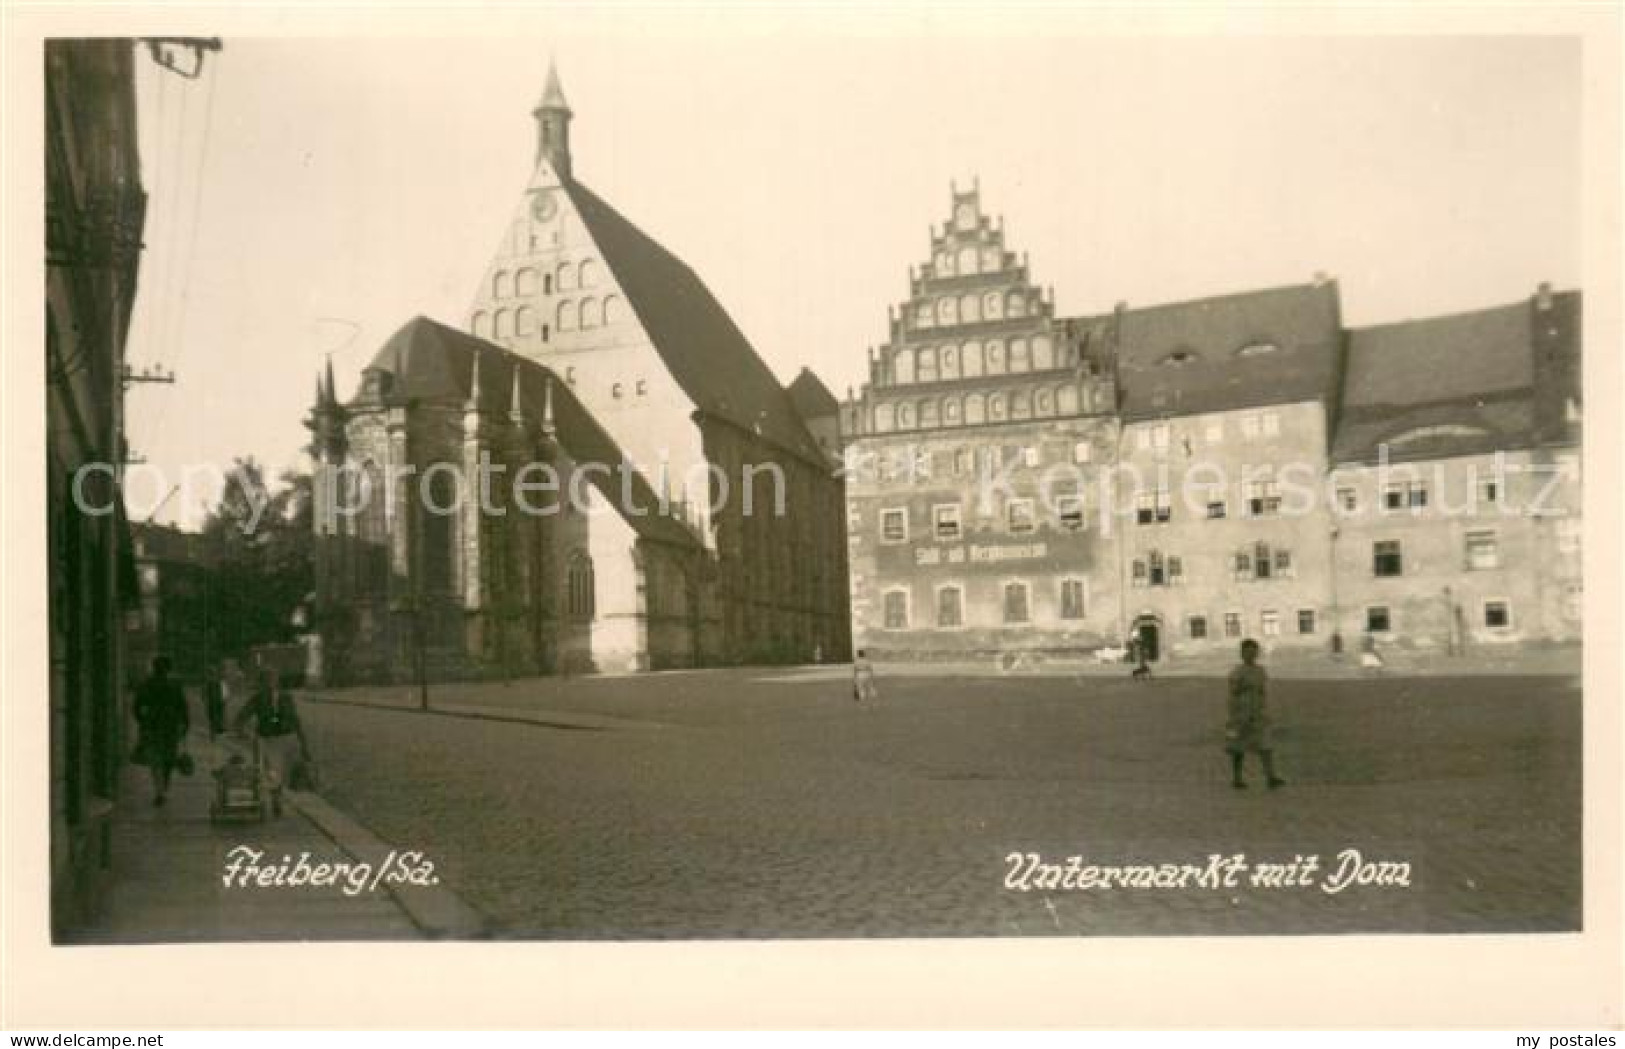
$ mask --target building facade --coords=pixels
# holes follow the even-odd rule
[[[107,885],[112,863],[110,822],[125,743],[123,696],[131,673],[122,645],[124,615],[137,590],[117,473],[125,458],[121,424],[126,336],[135,294],[146,202],[137,150],[133,44],[130,40],[49,40],[45,46],[46,248],[44,341],[47,383],[46,511],[49,560],[50,848],[53,936],[77,925],[94,911]]]
[[[910,277],[910,300],[888,314],[888,344],[869,353],[869,381],[840,406],[848,460],[848,520],[855,643],[885,658],[963,658],[1035,650],[1063,656],[1123,646],[1151,660],[1231,656],[1239,639],[1252,636],[1272,650],[1338,653],[1357,645],[1466,653],[1474,647],[1580,639],[1580,295],[1541,288],[1529,301],[1469,314],[1352,331],[1344,328],[1337,282],[1319,276],[1307,284],[1061,320],[1003,244],[1001,225],[984,217],[976,189],[953,192],[951,220],[932,234],[932,258]]]

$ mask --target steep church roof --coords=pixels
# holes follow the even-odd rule
[[[838,415],[840,403],[819,377],[808,368],[804,367],[786,390],[791,402],[803,420]]]
[[[1331,401],[1335,396],[1342,336],[1336,282],[1327,281],[1122,311],[1119,317],[1117,359],[1123,418],[1131,420],[1315,400]]]
[[[543,418],[551,387],[551,410],[559,446],[577,463],[602,463],[610,468],[608,475],[596,470],[587,474],[605,499],[616,508],[640,536],[655,541],[698,547],[699,539],[683,522],[660,512],[660,498],[640,472],[630,469],[631,482],[622,488],[620,464],[626,461],[620,448],[562,380],[549,369],[501,347],[420,315],[405,324],[384,344],[364,370],[365,384],[350,406],[407,401],[438,402],[445,406],[466,405],[470,398],[475,357],[479,356],[479,409],[503,419],[511,409],[516,368],[523,416],[537,426]]]
[[[666,367],[697,409],[759,434],[788,451],[814,462],[822,462],[822,455],[780,383],[700,278],[683,262],[643,232],[579,181],[564,180],[563,186]]]

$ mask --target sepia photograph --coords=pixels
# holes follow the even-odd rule
[[[955,32],[915,15],[815,38],[694,7],[680,24],[597,11],[425,33],[365,20],[310,34],[184,19],[165,35],[47,32],[38,43],[43,314],[33,341],[42,407],[38,627],[39,710],[49,950],[139,963],[151,945],[847,941],[1075,943],[1271,937],[1288,959],[1294,943],[1597,935],[1586,908],[1619,893],[1587,876],[1588,834],[1588,773],[1618,795],[1618,762],[1588,767],[1588,718],[1587,657],[1618,648],[1587,614],[1616,597],[1586,497],[1618,477],[1595,471],[1594,419],[1617,437],[1618,392],[1586,383],[1594,308],[1617,322],[1617,287],[1587,264],[1587,51],[1579,34],[1091,33],[983,11]]]

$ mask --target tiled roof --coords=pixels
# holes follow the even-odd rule
[[[1530,306],[1527,302],[1479,311],[1351,330],[1343,404],[1350,408],[1427,403],[1527,388],[1532,384]]]
[[[667,368],[698,410],[717,416],[745,430],[757,432],[773,443],[812,462],[823,463],[823,456],[781,385],[707,287],[691,269],[580,183],[568,180],[565,187],[593,239]]]
[[[805,366],[787,389],[791,402],[803,420],[837,415],[839,411],[839,401],[818,376]]]
[[[1237,409],[1275,403],[1333,399],[1337,382],[1341,333],[1336,282],[1322,282],[1122,311],[1118,329],[1118,376],[1124,420]]]
[[[1569,426],[1564,419],[1565,400],[1578,392],[1578,292],[1553,296],[1551,309],[1541,310],[1530,300],[1484,310],[1353,330],[1349,333],[1348,363],[1341,416],[1333,442],[1333,459],[1342,462],[1376,462],[1384,444],[1392,461],[1462,456],[1562,440]]]
[[[515,368],[519,369],[520,407],[531,425],[540,426],[550,379],[556,439],[567,455],[578,463],[603,463],[611,468],[608,476],[597,470],[588,474],[596,487],[642,537],[652,540],[683,545],[699,545],[696,535],[680,521],[660,512],[658,495],[641,473],[634,472],[628,491],[623,491],[619,466],[625,459],[616,443],[575,396],[570,386],[545,367],[486,341],[421,316],[409,321],[384,344],[364,371],[388,375],[388,399],[465,404],[469,399],[475,355],[479,356],[480,408],[503,419],[511,409]]]

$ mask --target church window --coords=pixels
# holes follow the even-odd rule
[[[623,385],[617,381],[616,383],[612,384],[611,391],[612,397],[617,400],[622,398],[623,392]]]
[[[534,332],[534,312],[530,306],[522,306],[517,310],[515,319],[516,323],[516,335],[527,336]]]
[[[1021,292],[1012,292],[1007,296],[1005,314],[1010,317],[1018,318],[1026,315],[1026,304]]]
[[[924,400],[919,403],[918,414],[921,427],[933,427],[939,424],[939,407],[938,402],[931,400]]]
[[[602,309],[603,322],[605,326],[618,322],[620,315],[621,299],[617,296],[611,295],[604,298]]]
[[[541,338],[544,343],[549,341],[550,333],[550,325],[544,323],[541,328]]]
[[[894,358],[895,382],[901,384],[906,384],[914,382],[914,354],[910,351],[906,349],[898,351]]]
[[[1036,415],[1045,417],[1054,415],[1055,409],[1055,403],[1054,394],[1048,390],[1040,390],[1035,394],[1034,409]]]
[[[550,273],[544,275],[543,282],[543,294],[551,294],[553,290],[553,275]]]
[[[574,330],[576,326],[577,308],[575,302],[567,300],[560,303],[557,309],[556,326],[561,332]]]
[[[999,248],[995,246],[987,246],[982,249],[981,256],[981,270],[985,272],[993,272],[1001,269],[1001,254]]]
[[[1076,387],[1068,385],[1060,388],[1057,395],[1057,411],[1061,414],[1073,414],[1079,411],[1079,395]]]
[[[1019,338],[1011,341],[1009,348],[1009,371],[1014,372],[1024,372],[1031,369],[1031,361],[1030,350],[1027,340]]]
[[[494,275],[492,281],[492,297],[497,298],[505,298],[511,295],[511,288],[510,277],[507,271],[499,270]]]
[[[958,399],[950,397],[944,400],[942,407],[942,422],[947,425],[958,425],[961,420],[961,406]]]
[[[536,274],[534,270],[528,267],[519,270],[516,276],[516,294],[521,297],[532,296],[535,292],[535,282]]]
[[[583,289],[592,288],[597,282],[597,264],[593,259],[582,260],[579,266],[579,273],[578,286]]]
[[[639,379],[636,383],[635,391],[638,396],[645,396],[647,393],[647,387],[646,380]]]
[[[937,319],[939,323],[946,325],[956,324],[958,320],[957,311],[957,300],[951,297],[937,300]]]
[[[980,298],[974,294],[967,294],[961,298],[959,309],[961,321],[965,324],[981,320],[980,305]]]
[[[964,409],[965,422],[970,425],[982,424],[985,420],[985,400],[981,394],[972,394],[966,398]]]
[[[937,254],[934,265],[937,275],[942,277],[953,276],[955,272],[953,255],[945,251]]]
[[[986,364],[986,370],[988,374],[996,375],[1005,373],[1005,346],[1000,340],[992,340],[987,343],[985,348]]]
[[[893,430],[895,425],[895,415],[893,406],[886,404],[876,406],[875,413],[875,424],[878,432],[889,432]]]
[[[979,254],[975,246],[962,248],[958,253],[956,265],[958,271],[962,276],[976,273],[979,267]]]
[[[1031,394],[1027,391],[1021,390],[1013,393],[1010,400],[1010,416],[1014,419],[1027,419],[1031,417],[1033,408]]]
[[[897,406],[897,424],[900,429],[912,429],[915,425],[915,415],[913,405],[908,403],[904,403]]]
[[[1003,296],[998,292],[987,292],[983,297],[982,314],[985,320],[997,320],[1003,317]]]
[[[938,364],[937,351],[935,347],[925,347],[917,351],[917,358],[916,375],[919,382],[935,382],[938,378]]]
[[[595,614],[595,581],[593,565],[590,557],[582,551],[571,555],[567,571],[567,614],[576,619],[592,619]]]
[[[592,297],[587,297],[580,302],[579,325],[583,330],[598,326],[601,316],[598,300]]]
[[[987,408],[988,418],[993,421],[1000,421],[1004,419],[1006,414],[1006,402],[1001,394],[993,394],[988,397]]]
[[[958,353],[961,359],[960,370],[963,375],[968,378],[981,376],[984,372],[983,350],[982,345],[978,340],[965,343]]]
[[[473,315],[471,327],[474,335],[481,338],[490,337],[490,319],[488,314],[482,310]]]
[[[497,310],[495,316],[493,334],[495,338],[502,339],[507,337],[512,333],[510,313],[507,309]]]
[[[945,380],[955,379],[959,377],[959,355],[957,347],[950,345],[941,348],[939,352],[941,378]]]
[[[934,312],[932,306],[928,303],[917,306],[916,315],[916,328],[930,328],[934,326]]]
[[[575,280],[576,268],[572,263],[566,262],[558,266],[557,273],[556,286],[559,292],[573,290],[576,286]]]
[[[1049,370],[1056,366],[1053,343],[1048,336],[1037,336],[1032,341],[1033,369],[1038,370]]]

